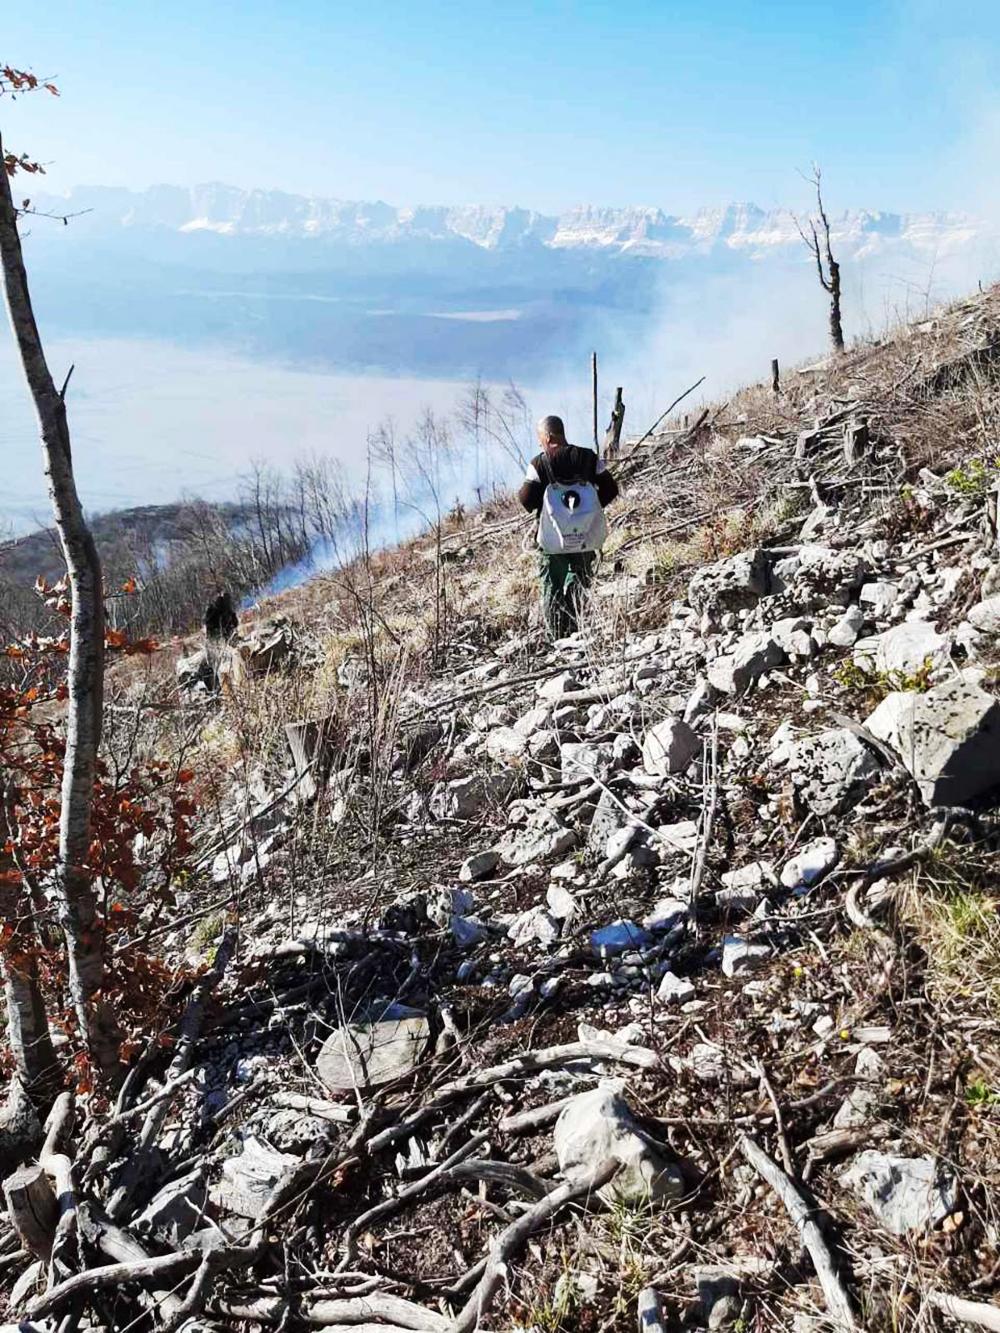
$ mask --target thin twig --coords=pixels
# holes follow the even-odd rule
[[[493,1244],[484,1272],[475,1291],[455,1320],[449,1333],[473,1333],[490,1305],[511,1258],[520,1251],[530,1235],[542,1227],[567,1203],[591,1195],[609,1182],[618,1171],[620,1164],[612,1159],[602,1163],[592,1171],[559,1185],[503,1231]]]
[[[852,1302],[836,1270],[831,1252],[811,1207],[790,1179],[750,1136],[740,1135],[739,1146],[746,1159],[777,1194],[799,1232],[802,1241],[809,1253],[823,1289],[829,1314],[840,1329],[857,1333],[860,1327],[856,1319]]]

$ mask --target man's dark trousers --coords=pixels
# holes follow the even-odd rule
[[[577,630],[582,594],[591,584],[597,560],[596,552],[565,554],[540,553],[539,558],[542,608],[548,632],[553,640],[564,637]]]

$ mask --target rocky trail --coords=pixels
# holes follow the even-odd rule
[[[338,715],[302,723],[300,677],[321,671],[323,633],[287,600],[243,634],[240,670],[205,653],[180,665],[185,698],[207,729],[241,707],[257,673],[286,705],[274,728],[284,741],[239,770],[200,835],[199,871],[160,932],[165,958],[208,953],[166,1044],[151,1041],[109,1107],[57,1100],[37,1162],[4,1183],[12,1224],[0,1242],[10,1328],[469,1333],[473,1330],[894,1329],[1000,1328],[1000,919],[997,914],[1000,769],[1000,550],[996,536],[1000,400],[994,368],[1000,298],[990,292],[827,369],[809,368],[781,401],[759,389],[625,449],[618,465],[625,497],[594,603],[579,634],[547,646],[531,624],[489,623],[461,593],[463,570],[485,598],[514,560],[516,520],[501,512],[455,526],[441,557],[456,579],[449,657],[423,672],[400,656],[388,678],[367,637],[337,664]],[[424,596],[389,571],[365,621],[393,627],[393,604]]]

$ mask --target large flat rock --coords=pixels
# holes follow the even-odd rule
[[[975,684],[956,678],[926,692],[900,691],[890,693],[869,716],[866,724],[871,733],[892,747],[917,783],[928,805],[957,805],[1000,784],[1000,703],[991,695]]]
[[[358,1088],[378,1087],[410,1074],[422,1057],[429,1041],[430,1031],[426,1016],[385,1017],[379,1021],[346,1025],[332,1034],[323,1045],[317,1059],[316,1070],[324,1085],[334,1092],[348,1092]]]

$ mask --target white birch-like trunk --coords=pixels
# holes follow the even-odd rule
[[[9,319],[39,423],[46,478],[70,585],[72,610],[68,678],[69,700],[59,836],[59,861],[56,884],[60,922],[66,937],[70,995],[82,1034],[96,1067],[107,1077],[115,1080],[119,1071],[120,1034],[112,1010],[98,995],[104,979],[104,933],[88,868],[93,796],[102,721],[104,656],[103,585],[99,555],[83,514],[74,479],[65,405],[49,371],[33,310],[8,175],[0,165],[0,254]]]
[[[23,1085],[30,1094],[49,1095],[57,1082],[59,1067],[52,1043],[37,973],[37,961],[33,955],[27,953],[21,957],[0,960],[7,1015],[7,1037],[15,1067]]]
[[[38,956],[41,944],[33,912],[37,904],[28,902],[28,892],[6,885],[0,888],[0,920],[12,929],[0,960],[0,974],[7,1014],[7,1037],[14,1063],[22,1085],[34,1099],[43,1103],[53,1090],[58,1080],[59,1068],[52,1041],[39,979]],[[0,792],[0,844],[11,836],[8,814]],[[8,858],[0,856],[0,868],[10,869]]]

